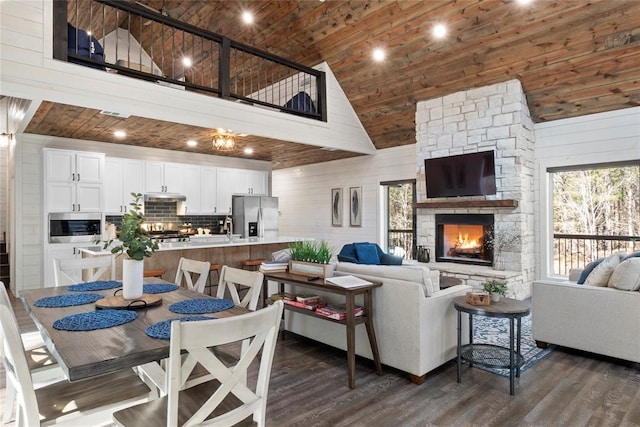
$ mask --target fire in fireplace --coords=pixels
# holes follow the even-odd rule
[[[478,265],[492,265],[493,259],[493,253],[487,243],[493,232],[494,219],[492,214],[436,214],[436,261],[464,263]]]

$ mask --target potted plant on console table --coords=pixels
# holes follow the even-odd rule
[[[485,291],[491,295],[491,302],[498,302],[501,296],[506,296],[507,289],[507,283],[501,282],[494,280],[490,280],[483,283],[483,287]]]
[[[289,263],[289,272],[312,277],[315,276],[322,278],[331,277],[333,274],[334,265],[330,263],[333,253],[325,240],[319,242],[313,241],[301,241],[295,242],[289,245],[291,260]]]
[[[132,209],[123,215],[121,230],[119,237],[120,244],[113,247],[110,252],[116,255],[124,254],[128,257],[123,260],[123,297],[128,300],[136,299],[141,297],[143,293],[143,274],[144,270],[143,261],[145,257],[150,257],[158,247],[157,241],[148,236],[146,231],[141,227],[144,221],[144,217],[140,200],[143,194],[137,193],[131,193],[134,200],[130,205]],[[104,247],[105,249],[113,243],[113,240],[109,240]]]

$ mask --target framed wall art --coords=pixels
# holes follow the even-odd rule
[[[342,188],[333,188],[331,191],[331,215],[332,219],[331,222],[332,226],[341,227],[343,224],[343,192]]]
[[[350,226],[362,226],[362,187],[350,187],[349,196],[350,223]]]

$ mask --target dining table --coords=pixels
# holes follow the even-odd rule
[[[82,293],[70,290],[70,286],[61,286],[36,289],[22,292],[21,299],[25,307],[41,334],[48,349],[58,362],[69,381],[82,380],[145,365],[158,365],[153,363],[168,358],[170,340],[152,337],[148,333],[148,328],[167,320],[186,317],[168,309],[174,304],[192,300],[216,298],[176,286],[171,291],[155,294],[156,298],[154,304],[145,306],[137,301],[124,311],[135,313],[135,318],[122,325],[84,331],[59,329],[53,326],[59,320],[70,318],[77,314],[101,311],[107,311],[99,308],[101,299],[93,303],[61,307],[44,307],[38,302],[62,295],[72,296]],[[197,315],[212,318],[222,318],[249,313],[248,309],[234,306],[230,300],[231,307],[221,311]],[[90,292],[102,295],[106,298],[122,292],[121,287]],[[169,285],[172,283],[156,278],[146,278],[144,284]]]

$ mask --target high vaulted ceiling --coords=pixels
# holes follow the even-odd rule
[[[513,79],[521,80],[535,122],[548,121],[640,105],[640,0],[532,0],[527,6],[508,0],[413,1],[353,0],[347,1],[285,0],[203,0],[175,1],[141,0],[143,4],[157,10],[165,9],[171,17],[308,66],[327,61],[377,149],[415,143],[415,102],[443,96],[459,91]],[[95,110],[45,103],[26,130],[28,132],[110,142],[116,142],[108,131],[111,118],[102,116]],[[330,152],[316,147],[250,137],[241,140],[241,146],[250,145],[256,150],[252,156],[244,156],[240,150],[230,155],[273,161],[275,169],[318,162],[356,155],[339,151]],[[211,130],[130,116],[127,128],[141,130],[130,133],[127,143],[155,147],[182,150],[185,145],[170,142],[167,134],[202,134]],[[435,23],[446,23],[449,34],[441,41],[430,34]],[[243,25],[239,17],[244,9],[254,13],[255,24]],[[386,61],[379,63],[372,60],[372,50],[377,47],[385,49]],[[203,147],[202,152],[210,153],[210,147]]]

